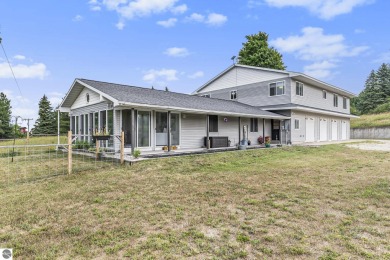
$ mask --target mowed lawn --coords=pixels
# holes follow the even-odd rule
[[[239,258],[258,259],[357,259],[361,258],[390,259],[390,153],[355,150],[339,144],[320,147],[295,147],[232,152],[160,159],[145,161],[132,166],[116,167],[22,183],[9,183],[1,188],[0,199],[2,207],[0,214],[0,247],[14,248],[15,259],[91,258],[108,259],[128,258],[133,259],[235,259]]]

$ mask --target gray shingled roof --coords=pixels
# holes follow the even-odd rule
[[[79,81],[89,86],[110,96],[119,102],[137,104],[170,107],[193,110],[208,111],[219,113],[230,113],[252,115],[257,117],[280,118],[286,118],[283,116],[248,105],[234,101],[203,97],[180,93],[158,90],[144,88],[132,86],[110,83],[96,81],[84,79],[76,79]]]

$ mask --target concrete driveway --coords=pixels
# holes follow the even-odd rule
[[[362,141],[362,143],[347,144],[346,146],[363,150],[364,150],[385,151],[390,152],[390,140],[355,140],[358,141]]]

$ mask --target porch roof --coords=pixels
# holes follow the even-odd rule
[[[211,98],[189,95],[190,94],[177,93],[168,91],[158,90],[119,84],[83,79],[76,79],[73,85],[74,86],[78,83],[86,87],[108,96],[110,100],[114,100],[114,106],[149,107],[155,109],[163,109],[208,114],[232,115],[262,118],[287,119],[290,118],[281,115],[263,110],[259,108],[234,101]]]

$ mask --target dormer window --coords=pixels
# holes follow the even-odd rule
[[[87,93],[86,96],[86,102],[89,103],[90,99],[89,93]]]
[[[230,93],[230,99],[232,100],[236,100],[237,98],[237,90],[232,90]]]

